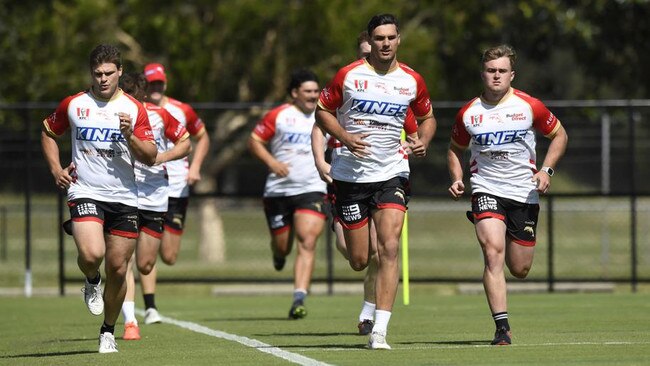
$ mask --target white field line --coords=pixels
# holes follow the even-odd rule
[[[296,364],[310,366],[331,366],[329,364],[303,356],[299,354],[292,353],[254,339],[242,336],[232,334],[217,330],[211,329],[201,325],[187,321],[183,321],[163,316],[161,316],[163,323],[171,324],[195,332],[218,338],[236,342],[248,347],[254,348],[262,352],[270,354],[276,357],[281,358]],[[140,309],[136,309],[136,313],[141,316],[144,316],[144,311]]]

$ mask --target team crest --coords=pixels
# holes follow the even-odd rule
[[[368,87],[368,81],[366,80],[354,80],[354,85],[357,92],[365,92]]]
[[[481,125],[483,120],[483,115],[481,114],[479,115],[475,115],[470,117],[470,122],[473,127],[477,127]]]
[[[79,106],[76,110],[77,118],[80,120],[87,120],[89,117],[90,113],[90,109],[88,108],[80,108]]]

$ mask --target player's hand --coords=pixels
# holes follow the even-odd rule
[[[128,141],[133,133],[131,117],[127,114],[123,112],[118,112],[117,115],[119,117],[120,125],[120,129],[124,138]]]
[[[371,146],[368,142],[363,140],[370,135],[365,133],[357,134],[352,134],[346,133],[341,140],[341,141],[356,158],[362,158],[371,155],[367,148]]]
[[[277,161],[274,161],[269,167],[272,173],[273,173],[280,177],[284,177],[288,176],[289,172],[289,165],[285,163]]]
[[[409,154],[413,154],[417,157],[422,157],[426,156],[426,152],[427,148],[421,140],[417,137],[407,136],[407,138],[402,145]]]
[[[549,191],[551,183],[551,178],[546,172],[542,171],[538,171],[532,178],[532,180],[536,185],[536,190],[540,193],[546,194]]]
[[[76,182],[77,178],[76,171],[76,166],[72,161],[69,166],[60,170],[54,174],[55,184],[61,189],[67,189],[72,184]]]
[[[464,184],[462,180],[458,180],[454,182],[453,182],[449,188],[448,190],[454,200],[458,200],[464,193],[465,188]]]
[[[200,170],[196,169],[192,169],[191,166],[188,172],[187,181],[188,185],[193,185],[202,179],[200,172]]]
[[[331,165],[326,162],[323,160],[321,161],[317,161],[316,163],[316,167],[321,179],[325,182],[329,184],[333,183],[333,180],[330,174],[331,169]]]

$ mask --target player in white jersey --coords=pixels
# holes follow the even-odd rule
[[[141,103],[121,91],[117,85],[122,72],[120,51],[112,45],[99,45],[91,52],[89,65],[92,82],[90,89],[64,99],[53,114],[43,121],[41,144],[45,158],[57,186],[68,191],[68,203],[72,220],[72,232],[78,251],[77,263],[85,276],[84,299],[91,313],[98,316],[104,311],[104,321],[100,329],[99,353],[118,352],[114,337],[114,329],[126,291],[125,278],[127,263],[134,250],[138,234],[137,191],[133,169],[134,159],[150,166],[155,163],[157,152],[147,114]],[[62,135],[69,127],[71,131],[72,161],[65,169],[61,165],[58,145],[55,138]],[[102,299],[101,279],[99,266],[105,258],[105,292]]]
[[[249,149],[254,156],[266,164],[270,172],[267,178],[264,190],[264,208],[270,233],[274,267],[279,271],[284,267],[286,256],[292,251],[294,236],[296,240],[297,251],[294,267],[294,286],[293,301],[289,313],[289,319],[303,318],[307,313],[304,303],[310,286],[314,267],[316,242],[323,229],[325,221],[324,204],[326,185],[320,178],[311,151],[311,133],[314,122],[314,113],[319,91],[318,80],[315,74],[308,70],[300,69],[292,72],[287,92],[293,100],[269,111],[257,124],[249,139]]]
[[[482,69],[483,93],[465,105],[457,115],[448,152],[448,165],[452,183],[448,192],[457,200],[464,192],[462,161],[463,152],[469,147],[471,151],[469,167],[471,175],[470,181],[472,189],[472,210],[467,216],[475,225],[476,234],[483,253],[484,263],[483,282],[487,299],[496,327],[493,345],[511,345],[511,333],[508,319],[504,265],[508,266],[511,274],[518,278],[525,278],[532,266],[539,209],[539,193],[547,193],[556,165],[565,152],[568,137],[559,120],[538,100],[521,91],[512,88],[511,83],[515,75],[514,66],[516,59],[515,52],[508,44],[486,49],[482,58]],[[543,162],[538,171],[535,147],[535,131],[549,138],[551,142]]]
[[[409,67],[397,61],[396,52],[400,42],[399,26],[396,18],[390,14],[382,14],[373,17],[368,24],[367,30],[370,36],[371,52],[367,59],[358,60],[340,69],[334,78],[321,93],[316,114],[316,121],[322,129],[339,140],[343,146],[334,149],[330,174],[334,181],[338,219],[343,226],[350,264],[353,269],[359,271],[367,267],[371,251],[369,221],[370,214],[377,230],[377,248],[379,260],[379,268],[376,283],[376,299],[375,322],[368,343],[370,349],[391,349],[385,339],[399,280],[398,260],[400,236],[410,192],[408,155],[409,149],[416,156],[424,156],[428,145],[434,134],[436,126],[427,89],[422,77]],[[407,148],[403,147],[400,139],[409,106],[420,123],[417,133],[409,134]]]
[[[166,95],[167,79],[164,67],[158,63],[150,63],[145,66],[144,73],[148,82],[147,91],[147,101],[165,109],[186,128],[192,138],[196,140],[192,155],[191,164],[188,157],[170,161],[165,164],[169,178],[169,193],[168,210],[165,217],[164,228],[160,250],[160,257],[165,264],[172,265],[176,262],[180,248],[189,199],[189,187],[201,179],[200,169],[209,149],[209,138],[203,122],[189,104],[181,102]],[[156,265],[149,274],[140,277],[145,305],[145,325],[160,322],[160,318],[155,302],[155,293],[157,273]],[[168,149],[173,149],[174,143],[168,142]]]
[[[122,314],[124,318],[124,340],[140,340],[140,332],[135,312],[135,278],[133,268],[133,262],[136,257],[138,271],[145,275],[149,274],[155,265],[162,237],[164,217],[168,207],[168,178],[165,164],[170,161],[185,157],[190,153],[191,145],[188,131],[167,110],[151,103],[143,103],[147,112],[158,151],[155,165],[147,166],[139,162],[135,162],[135,173],[138,192],[139,235],[136,247],[136,253],[129,261],[127,272],[127,290],[124,302],[122,306]],[[140,101],[145,99],[147,81],[143,73],[129,73],[122,76],[120,83],[122,90]],[[173,148],[168,150],[168,142],[173,142]]]

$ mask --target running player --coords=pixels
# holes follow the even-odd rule
[[[77,262],[86,279],[84,289],[84,300],[92,315],[99,315],[104,311],[104,321],[100,329],[99,340],[99,353],[118,352],[114,336],[114,329],[126,291],[125,278],[127,263],[134,250],[138,233],[137,189],[133,172],[133,159],[148,165],[155,164],[157,152],[147,114],[141,103],[121,91],[117,85],[122,72],[121,53],[115,46],[101,44],[90,53],[89,65],[92,82],[90,89],[64,99],[53,114],[44,120],[41,143],[45,159],[58,187],[67,190],[68,205],[72,219],[71,229],[78,251]],[[71,131],[72,163],[63,169],[60,161],[58,144],[55,138],[63,135],[69,127]],[[99,267],[105,258],[105,291],[102,298],[101,278]]]
[[[167,211],[168,193],[168,179],[165,164],[170,161],[186,157],[190,153],[191,145],[188,131],[166,110],[149,102],[144,102],[158,151],[155,166],[147,166],[139,162],[135,162],[135,174],[138,193],[139,235],[136,247],[136,253],[129,261],[127,272],[127,290],[125,300],[122,306],[122,312],[124,319],[124,340],[140,340],[140,332],[135,312],[135,278],[133,270],[133,259],[136,258],[137,266],[140,273],[147,275],[155,265],[159,250],[163,231],[164,216]],[[140,101],[145,99],[147,81],[142,73],[129,73],[122,76],[120,83],[122,90]],[[168,142],[172,143],[173,148],[168,150]]]
[[[270,172],[267,178],[264,190],[264,208],[268,226],[271,234],[271,246],[274,268],[279,271],[283,269],[287,256],[292,250],[294,236],[297,242],[297,253],[294,266],[294,286],[293,301],[289,313],[289,319],[299,319],[305,317],[307,313],[304,303],[308,292],[314,267],[316,242],[323,229],[325,221],[324,200],[326,185],[319,177],[311,151],[311,133],[314,122],[314,113],[319,92],[318,80],[315,74],[309,70],[301,69],[293,71],[287,92],[293,100],[271,110],[260,120],[249,138],[249,149],[254,156],[266,164]]]
[[[167,84],[167,79],[164,67],[158,63],[150,63],[144,67],[144,73],[148,83],[146,100],[151,103],[164,108],[185,127],[196,143],[194,147],[191,161],[186,157],[182,159],[169,161],[165,164],[169,178],[169,192],[168,211],[165,218],[160,255],[163,262],[168,265],[175,264],[180,248],[189,199],[189,188],[201,179],[200,169],[209,149],[209,138],[203,122],[189,104],[184,103],[165,95]],[[149,274],[140,276],[145,306],[145,324],[159,323],[161,319],[155,303],[155,295],[157,272],[157,266],[154,267]],[[167,148],[172,149],[174,144],[170,141]]]
[[[398,21],[391,13],[373,16],[366,28],[370,37],[371,52],[367,58],[358,60],[340,69],[334,78],[321,93],[315,117],[319,126],[341,142],[341,146],[334,149],[331,172],[335,190],[338,219],[342,224],[351,267],[359,272],[368,266],[371,251],[369,221],[371,216],[377,230],[377,250],[379,261],[375,293],[376,299],[375,322],[368,343],[369,349],[391,349],[385,339],[399,280],[398,259],[400,235],[410,194],[408,154],[412,152],[416,156],[424,156],[428,145],[435,132],[436,124],[426,86],[421,76],[409,67],[397,61],[396,54],[400,41]],[[409,106],[420,123],[417,133],[407,135],[407,148],[401,145],[400,138]]]
[[[452,183],[449,189],[451,196],[457,200],[464,192],[462,154],[469,147],[471,151],[470,164],[472,195],[472,211],[467,213],[470,220],[474,223],[476,233],[484,258],[483,282],[488,303],[496,328],[492,345],[511,345],[511,333],[508,319],[504,265],[508,266],[511,274],[522,279],[527,276],[532,265],[535,246],[539,207],[539,193],[548,193],[555,167],[565,151],[568,140],[566,132],[557,118],[538,100],[521,91],[510,87],[515,75],[514,67],[516,59],[516,53],[508,44],[486,49],[483,55],[481,77],[484,85],[483,93],[462,107],[456,117],[448,153],[448,167]],[[548,138],[551,142],[541,168],[537,169],[535,130]]]

